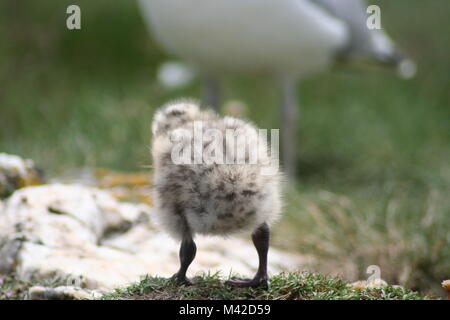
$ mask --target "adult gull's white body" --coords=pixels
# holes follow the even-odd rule
[[[331,61],[334,52],[345,45],[347,38],[346,26],[310,2],[302,0],[154,0],[140,0],[142,10],[157,38],[168,51],[193,63],[205,73],[231,72],[265,72],[282,75],[288,73],[294,75],[303,74],[318,70]]]

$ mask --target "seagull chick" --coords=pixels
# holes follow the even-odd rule
[[[195,234],[227,236],[244,232],[250,233],[259,257],[259,268],[253,279],[232,279],[228,283],[242,287],[254,287],[267,284],[267,256],[269,244],[269,225],[279,217],[281,210],[280,185],[282,176],[277,169],[269,171],[272,151],[269,152],[266,140],[258,134],[258,129],[250,123],[233,117],[221,117],[211,110],[201,110],[194,102],[179,102],[162,107],[155,113],[152,125],[153,140],[152,151],[154,170],[154,198],[158,222],[168,233],[181,242],[179,255],[180,261],[180,270],[172,277],[180,283],[189,283],[185,273],[196,255]]]

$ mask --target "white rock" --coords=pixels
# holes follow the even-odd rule
[[[351,288],[357,290],[370,289],[381,288],[387,286],[388,286],[387,282],[381,279],[375,279],[370,281],[364,280],[362,280],[351,283],[350,286]]]
[[[0,153],[0,167],[4,170],[14,171],[18,174],[22,176],[25,176],[30,168],[34,167],[34,164],[32,160],[26,159],[22,159],[21,157],[14,155],[4,153]]]
[[[72,286],[62,286],[54,288],[51,288],[39,286],[34,286],[29,289],[28,295],[30,300],[73,300],[90,299],[88,300],[99,298],[101,297],[102,293],[101,291],[83,289]]]
[[[0,212],[0,272],[15,272],[24,281],[32,278],[51,279],[57,276],[68,281],[66,285],[91,289],[110,289],[136,281],[146,274],[152,275],[171,276],[179,267],[178,256],[179,244],[157,229],[152,223],[152,208],[145,205],[137,205],[119,202],[106,192],[93,188],[76,185],[53,184],[21,189],[17,191],[3,203],[3,208]],[[198,272],[219,271],[226,277],[231,271],[249,276],[253,275],[257,267],[257,256],[251,241],[235,238],[229,239],[200,237],[196,240],[198,245],[197,256],[189,270],[191,276]],[[269,253],[270,271],[275,272],[297,268],[303,261],[300,257],[271,248]],[[32,294],[35,297],[56,294],[42,289],[35,289]]]
[[[0,198],[8,197],[11,193],[20,188],[29,185],[34,185],[42,183],[43,177],[43,173],[37,168],[32,160],[27,159],[23,159],[17,156],[4,153],[0,153]]]

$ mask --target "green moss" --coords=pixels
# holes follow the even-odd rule
[[[428,299],[430,298],[420,294],[400,287],[387,286],[379,288],[355,290],[349,284],[340,278],[322,275],[317,273],[301,272],[283,273],[273,276],[270,280],[268,289],[246,289],[236,288],[226,285],[218,274],[205,274],[194,278],[194,284],[190,286],[180,286],[169,279],[157,277],[148,277],[130,286],[117,289],[112,293],[104,296],[103,299],[206,299],[232,299],[259,300],[263,299],[302,300],[346,300],[350,299],[363,300],[415,300]]]

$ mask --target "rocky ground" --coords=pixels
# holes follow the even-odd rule
[[[68,183],[69,179],[60,179],[66,183],[56,182],[33,186],[22,186],[0,202],[0,274],[13,275],[16,281],[46,283],[58,278],[59,289],[42,286],[32,287],[24,297],[33,299],[46,298],[95,298],[111,289],[138,281],[145,275],[168,277],[178,269],[178,244],[161,231],[154,223],[148,181],[142,175],[108,174],[102,173],[77,175],[85,179]],[[239,238],[228,238],[198,237],[198,255],[190,269],[191,276],[200,271],[218,272],[228,276],[230,272],[248,275],[253,274],[257,266],[256,252],[250,241]],[[274,273],[298,268],[306,260],[302,257],[273,248],[270,252],[270,272]],[[19,180],[27,171],[18,172],[9,176]],[[134,202],[123,201],[134,197]],[[142,201],[135,201],[141,198],[147,198]]]
[[[233,274],[253,275],[257,267],[256,250],[248,239],[237,237],[227,239],[212,237],[198,237],[196,242],[198,247],[197,256],[190,268],[188,276],[197,276],[193,287],[180,290],[166,279],[178,270],[178,244],[159,229],[154,220],[154,211],[151,200],[151,180],[146,173],[119,173],[106,170],[80,170],[55,179],[45,180],[41,170],[37,169],[32,161],[9,155],[0,154],[0,299],[205,299],[213,297],[221,299],[421,299],[426,297],[398,286],[388,286],[382,279],[374,282],[359,281],[352,284],[336,278],[325,277],[319,274],[295,272],[312,263],[310,258],[271,247],[269,255],[269,271],[272,277],[268,291],[236,291],[223,285],[222,280]],[[448,281],[442,284],[448,290]]]

